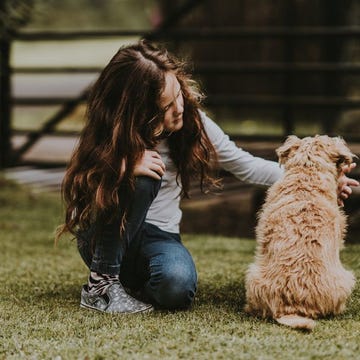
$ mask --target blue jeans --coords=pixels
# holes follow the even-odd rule
[[[78,233],[78,249],[84,261],[91,271],[105,274],[120,275],[120,280],[123,285],[135,291],[140,291],[145,298],[156,306],[162,308],[169,309],[186,308],[190,306],[194,298],[197,285],[197,275],[195,266],[191,255],[183,245],[179,234],[166,232],[151,224],[145,222],[146,214],[160,187],[161,182],[146,176],[136,178],[135,192],[128,217],[128,221],[122,238],[120,238],[119,227],[119,221],[115,221],[109,224],[95,225],[88,230]],[[95,236],[95,247],[92,253],[91,241]]]

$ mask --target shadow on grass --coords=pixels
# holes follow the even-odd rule
[[[199,286],[197,296],[197,303],[202,304],[215,306],[224,310],[224,311],[237,312],[242,312],[245,304],[245,287],[243,281],[229,281],[229,282],[220,284],[212,283],[200,283]]]
[[[67,285],[54,286],[54,289],[48,288],[42,289],[44,290],[35,295],[39,300],[46,301],[50,302],[55,300],[59,302],[66,303],[72,303],[80,301],[80,295],[81,287],[77,284],[71,284]]]
[[[23,305],[42,308],[52,308],[56,303],[56,307],[60,306],[65,308],[79,304],[81,287],[77,284],[59,284],[55,283],[51,284],[41,284],[34,286],[24,286],[24,284],[19,283],[8,288],[9,296],[16,305],[23,306]]]

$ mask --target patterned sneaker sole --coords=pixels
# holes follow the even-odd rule
[[[80,303],[80,308],[88,309],[97,311],[102,313],[117,314],[124,314],[124,315],[128,314],[145,313],[149,313],[155,310],[153,306],[150,306],[141,310],[138,310],[130,312],[109,312],[102,310],[99,309],[83,303]]]

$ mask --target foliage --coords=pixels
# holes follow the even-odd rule
[[[37,194],[0,178],[0,225],[2,249],[0,256],[2,286],[0,292],[0,359],[160,359],[321,359],[357,359],[360,349],[360,289],[358,284],[345,315],[334,318],[321,320],[311,335],[279,326],[272,322],[249,317],[243,312],[244,298],[244,273],[253,256],[254,244],[251,240],[200,235],[187,235],[182,238],[193,255],[198,268],[199,286],[196,302],[191,310],[183,312],[173,312],[157,311],[149,315],[132,315],[126,316],[108,315],[85,310],[79,308],[79,291],[87,276],[87,271],[78,256],[74,242],[64,238],[55,248],[53,242],[53,232],[61,217],[61,208],[58,194]],[[344,262],[360,277],[360,245],[350,245],[343,253]]]
[[[160,11],[156,0],[85,0],[64,0],[60,1],[54,0],[1,0],[0,5],[0,34],[4,35],[20,28],[26,26],[26,29],[45,30],[67,30],[122,29],[146,29],[155,25],[160,15]]]
[[[34,5],[34,0],[2,0],[2,4],[0,6],[0,33],[2,36],[23,26],[27,24],[30,20],[31,13]]]
[[[35,4],[31,21],[28,25],[29,29],[57,30],[60,29],[92,30],[97,29],[141,29],[149,27],[152,16],[156,16],[156,0],[105,0],[79,0],[75,1],[71,0],[33,0]]]

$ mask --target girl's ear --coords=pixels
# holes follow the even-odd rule
[[[281,164],[285,164],[289,157],[291,152],[299,148],[301,141],[298,137],[294,135],[289,135],[291,136],[288,136],[285,142],[277,149],[276,148],[276,153],[278,156],[280,165]]]

